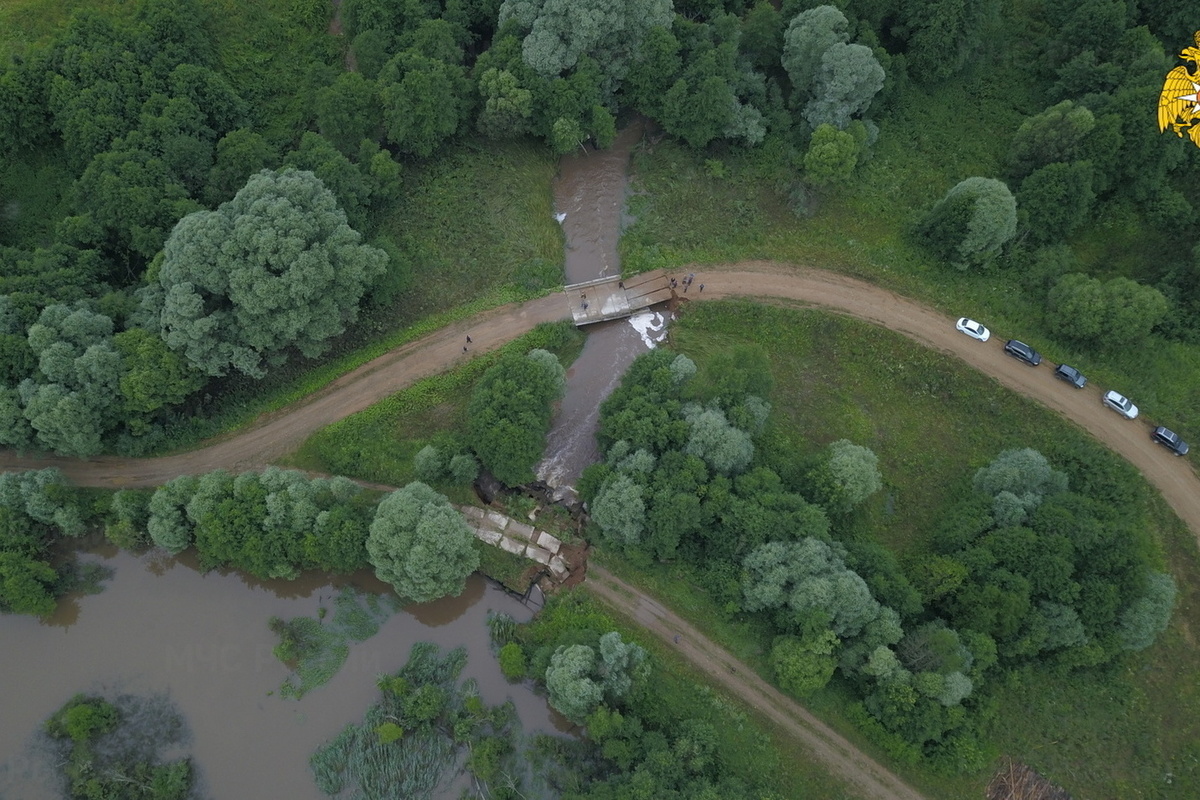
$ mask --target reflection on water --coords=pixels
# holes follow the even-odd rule
[[[276,639],[266,626],[269,617],[317,616],[320,605],[330,608],[340,586],[349,583],[366,592],[387,590],[370,572],[336,579],[320,574],[306,574],[296,581],[256,581],[235,573],[198,573],[193,557],[165,558],[160,554],[137,556],[109,551],[91,556],[116,570],[104,593],[67,600],[53,620],[0,615],[0,798],[39,800],[55,796],[26,745],[42,721],[77,692],[167,693],[183,713],[193,735],[191,753],[212,798],[320,798],[306,765],[311,752],[350,721],[357,721],[376,695],[375,676],[403,666],[413,642],[434,641],[445,650],[464,644],[470,657],[463,676],[477,678],[485,701],[497,704],[512,695],[526,731],[568,729],[564,720],[555,721],[543,698],[505,681],[489,648],[485,616],[490,608],[526,621],[530,612],[516,600],[478,575],[471,577],[462,596],[417,606],[392,616],[373,639],[353,645],[345,665],[331,682],[297,700],[279,698],[277,690],[289,672],[271,653]]]

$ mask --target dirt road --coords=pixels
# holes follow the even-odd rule
[[[801,706],[772,687],[734,657],[675,614],[603,568],[591,563],[588,568],[586,588],[664,641],[670,643],[688,660],[711,678],[802,742],[807,750],[836,776],[870,800],[922,800],[922,796]]]
[[[1093,385],[1079,391],[1054,378],[1047,364],[1035,369],[1004,355],[1001,334],[982,344],[954,330],[952,319],[926,306],[870,284],[834,273],[766,262],[748,262],[735,265],[698,267],[706,289],[688,294],[689,301],[738,296],[824,308],[873,322],[963,360],[1006,386],[1036,400],[1074,422],[1137,467],[1199,538],[1200,534],[1200,482],[1187,459],[1176,458],[1150,440],[1148,420],[1126,421],[1100,404],[1101,390]],[[58,466],[76,484],[109,487],[154,486],[181,474],[198,473],[222,467],[237,471],[265,466],[291,451],[317,430],[361,410],[419,379],[443,372],[471,354],[461,352],[467,332],[472,335],[472,352],[493,349],[533,328],[537,323],[568,318],[567,302],[558,294],[530,302],[502,307],[441,330],[377,358],[302,401],[268,415],[246,429],[194,451],[168,457],[145,459],[102,457],[85,460],[50,457],[19,457],[10,452],[0,453],[0,471]]]
[[[1081,391],[1056,380],[1048,367],[1031,368],[1005,355],[1001,336],[981,344],[955,331],[951,317],[871,284],[829,272],[758,261],[734,265],[681,268],[679,274],[700,270],[705,291],[689,293],[689,301],[738,296],[823,308],[873,322],[963,360],[1006,386],[1036,400],[1076,423],[1137,467],[1196,535],[1200,535],[1200,484],[1187,459],[1178,459],[1150,441],[1147,420],[1126,421],[1100,404],[1100,390],[1092,385]],[[495,348],[532,329],[538,323],[568,318],[567,300],[557,294],[536,301],[499,308],[434,333],[377,358],[302,401],[264,417],[246,429],[188,453],[154,459],[19,457],[10,452],[0,453],[0,470],[18,470],[57,466],[76,484],[117,488],[158,485],[178,475],[204,472],[221,467],[236,471],[266,466],[300,445],[313,432],[365,408],[413,382],[440,373],[472,355],[461,351],[469,332],[474,353]],[[920,798],[911,788],[764,682],[677,617],[647,597],[619,585],[611,575],[594,568],[589,587],[661,636],[681,635],[681,651],[698,666],[809,744],[818,758],[870,798]]]

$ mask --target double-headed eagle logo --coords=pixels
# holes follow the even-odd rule
[[[1191,70],[1184,66],[1177,66],[1167,74],[1158,104],[1158,122],[1160,133],[1170,127],[1181,139],[1185,134],[1200,148],[1200,30],[1194,34],[1195,47],[1185,47],[1179,57],[1193,66]]]

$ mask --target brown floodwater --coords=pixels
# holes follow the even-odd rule
[[[601,402],[615,389],[632,360],[665,336],[665,322],[660,314],[646,312],[632,318],[591,325],[585,329],[588,336],[581,354],[568,371],[565,395],[554,417],[537,477],[557,488],[573,487],[585,467],[601,459],[595,440]],[[628,183],[627,172],[631,154],[643,135],[643,123],[634,122],[622,130],[610,149],[574,153],[561,159],[559,176],[554,186],[556,212],[560,215],[566,243],[565,273],[568,284],[621,274],[618,242],[625,218]]]
[[[374,638],[352,645],[346,663],[330,682],[297,700],[280,697],[277,691],[290,671],[271,654],[276,638],[267,628],[269,617],[315,616],[322,605],[330,610],[341,585],[349,583],[367,592],[389,589],[368,572],[336,580],[325,574],[307,574],[295,581],[255,581],[236,573],[200,573],[190,560],[101,549],[82,559],[101,562],[115,571],[102,594],[66,599],[52,620],[0,615],[0,799],[39,800],[56,798],[46,768],[30,747],[40,723],[77,692],[169,694],[191,731],[190,752],[207,795],[213,798],[284,798],[304,800],[321,798],[308,769],[309,754],[348,723],[358,721],[377,696],[375,676],[402,667],[414,642],[431,640],[447,650],[462,644],[469,653],[463,676],[477,679],[483,699],[494,705],[512,697],[526,732],[565,730],[571,727],[526,686],[506,682],[490,649],[485,621],[488,610],[503,611],[523,621],[531,614],[518,600],[477,574],[471,577],[462,596],[409,607],[386,620]]]

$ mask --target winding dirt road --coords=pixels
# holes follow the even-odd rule
[[[1055,379],[1049,369],[1029,367],[1005,355],[1000,337],[982,344],[955,331],[951,317],[871,284],[834,273],[766,262],[751,262],[734,265],[701,267],[704,293],[688,294],[691,301],[737,296],[822,308],[879,324],[966,362],[1011,389],[1036,400],[1079,425],[1139,469],[1189,527],[1200,538],[1200,482],[1187,460],[1175,458],[1150,440],[1147,420],[1126,421],[1101,405],[1099,388],[1076,390]],[[159,485],[176,476],[224,468],[234,471],[264,467],[295,449],[315,431],[363,409],[422,378],[441,373],[472,354],[461,352],[468,332],[476,352],[495,348],[534,328],[535,324],[569,318],[568,302],[560,293],[534,301],[498,308],[429,335],[379,357],[304,400],[261,418],[248,428],[188,453],[153,459],[105,457],[83,460],[52,457],[20,457],[10,452],[0,453],[0,470],[21,470],[57,466],[75,484],[115,488]],[[807,712],[775,690],[676,615],[594,566],[588,588],[666,640],[681,633],[680,651],[713,678],[805,741],[819,759],[868,798],[918,800],[920,795]]]
[[[823,308],[878,324],[960,359],[1013,390],[1034,399],[1084,428],[1094,437],[1137,467],[1200,539],[1200,482],[1187,459],[1176,458],[1151,441],[1148,420],[1125,421],[1100,403],[1101,390],[1091,385],[1079,391],[1054,378],[1049,368],[1031,368],[1004,354],[1001,336],[982,344],[954,330],[952,319],[924,305],[868,283],[831,272],[766,262],[746,262],[735,265],[703,266],[704,293],[689,293],[691,301],[737,296]],[[181,474],[200,473],[221,467],[235,471],[264,467],[295,449],[316,430],[362,410],[417,380],[443,372],[472,354],[461,352],[466,334],[472,335],[472,351],[495,349],[541,323],[569,318],[568,302],[559,293],[538,300],[497,308],[393,350],[344,376],[304,400],[262,417],[249,427],[196,450],[161,458],[133,459],[106,456],[83,460],[50,456],[28,457],[0,451],[0,470],[20,470],[56,466],[75,484],[113,488],[155,486]]]

